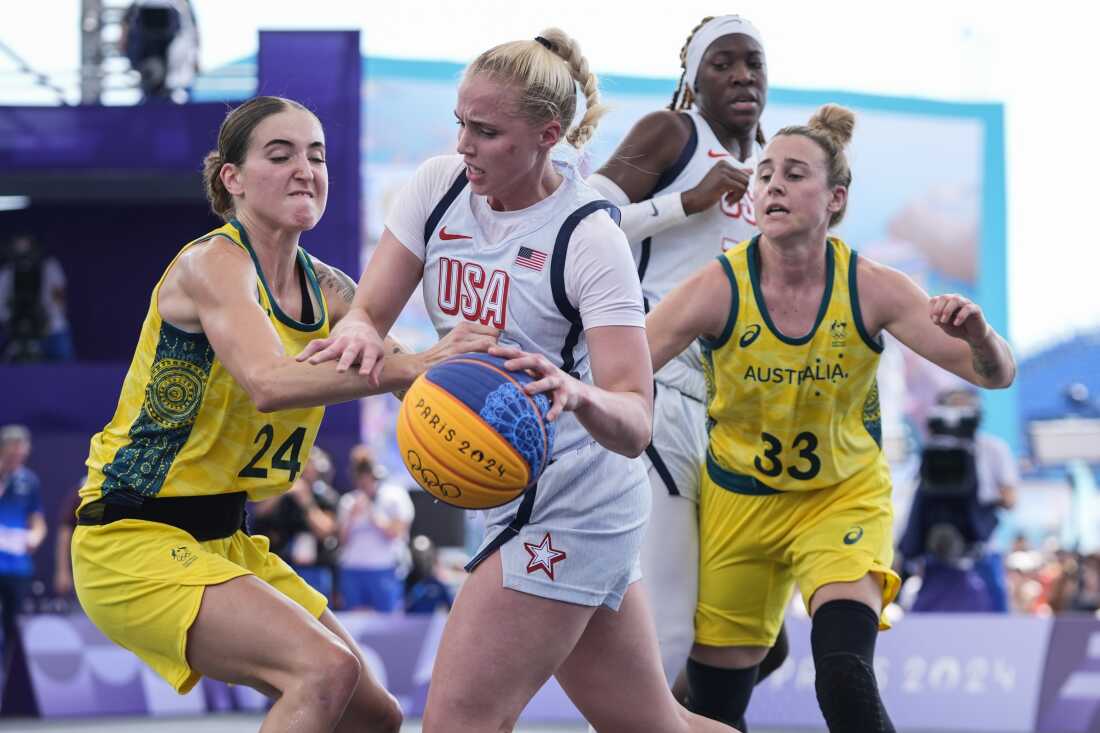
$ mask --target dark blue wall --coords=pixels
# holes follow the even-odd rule
[[[8,234],[17,228],[33,232],[45,250],[57,258],[66,272],[68,309],[77,357],[84,362],[114,362],[129,361],[149,304],[151,290],[181,246],[193,238],[221,224],[202,200],[187,203],[117,202],[88,203],[76,201],[49,202],[16,212],[0,212],[0,242],[7,242]]]

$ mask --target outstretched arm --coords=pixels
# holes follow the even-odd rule
[[[886,266],[861,258],[858,262],[857,283],[868,317],[867,325],[873,334],[884,329],[921,356],[977,386],[988,388],[1003,388],[1012,384],[1016,374],[1016,364],[1010,347],[986,320],[980,306],[963,296],[954,294],[931,297],[906,275]]]
[[[698,337],[714,338],[722,334],[730,318],[733,294],[730,281],[720,263],[714,260],[671,291],[646,317],[646,328],[653,368],[655,372],[683,351]]]
[[[178,261],[180,287],[218,358],[251,398],[259,410],[266,412],[284,409],[337,403],[373,394],[391,392],[406,388],[430,364],[453,353],[486,349],[491,338],[466,331],[456,334],[447,343],[441,342],[424,354],[393,354],[384,360],[379,380],[373,383],[356,372],[339,372],[333,363],[320,368],[298,362],[285,352],[276,331],[255,297],[256,272],[248,255],[232,243],[218,238],[186,253]]]
[[[386,228],[361,280],[350,305],[328,338],[313,340],[297,358],[315,365],[337,359],[336,369],[343,374],[356,362],[360,365],[358,371],[373,384],[377,384],[381,374],[382,357],[389,352],[382,336],[387,334],[419,282],[423,271],[423,263],[400,243],[390,231]]]

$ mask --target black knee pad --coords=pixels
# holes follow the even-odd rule
[[[874,649],[878,630],[878,618],[872,609],[857,601],[839,600],[824,604],[814,615],[811,636],[811,642],[816,671],[815,691],[828,728],[833,733],[894,733],[894,727],[881,701],[873,668]]]
[[[743,725],[743,718],[758,674],[758,666],[741,669],[725,669],[704,664],[689,658],[686,666],[691,710],[704,717],[738,727]]]

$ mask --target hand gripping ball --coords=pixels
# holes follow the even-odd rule
[[[503,359],[485,354],[474,353],[450,357],[417,378],[404,397],[397,421],[397,440],[404,464],[418,485],[440,500],[465,509],[485,509],[511,502],[536,482],[551,457],[555,426],[544,419],[551,403],[544,394],[529,396],[522,387],[533,380],[527,373],[505,370]]]

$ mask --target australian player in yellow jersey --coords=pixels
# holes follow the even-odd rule
[[[399,730],[402,716],[396,702],[371,676],[356,644],[326,607],[326,601],[268,549],[267,539],[243,532],[245,499],[259,500],[287,490],[308,458],[326,404],[405,387],[428,366],[451,354],[485,349],[496,340],[491,329],[466,325],[423,354],[406,354],[390,341],[379,381],[370,382],[357,372],[300,363],[294,358],[313,337],[323,336],[347,313],[356,285],[343,273],[308,255],[298,244],[300,234],[314,227],[325,209],[328,190],[323,129],[315,116],[295,101],[260,96],[231,111],[220,128],[217,150],[207,156],[204,175],[212,209],[228,223],[184,246],[157,283],[114,418],[92,441],[72,545],[74,584],[87,615],[109,638],[134,652],[181,693],[190,690],[202,675],[254,687],[275,699],[262,731]]]
[[[895,730],[880,698],[871,664],[882,610],[895,596],[900,580],[892,570],[891,479],[880,447],[880,418],[875,374],[884,331],[929,360],[981,387],[1004,388],[1013,382],[1016,366],[1008,345],[987,322],[979,306],[958,294],[930,297],[904,274],[865,259],[827,231],[843,217],[852,176],[844,152],[854,127],[852,112],[827,104],[805,125],[780,129],[757,161],[754,197],[761,234],[727,251],[668,295],[646,319],[655,370],[701,336],[708,387],[708,447],[700,494],[700,585],[695,640],[687,672],[695,711],[722,721],[737,721],[746,710],[759,663],[775,640],[795,582],[813,619],[812,640],[818,702],[832,733],[881,733]]]

